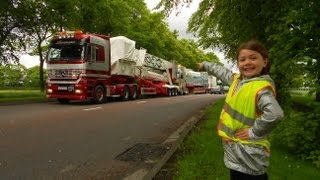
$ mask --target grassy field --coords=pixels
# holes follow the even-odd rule
[[[0,103],[3,102],[9,102],[20,101],[37,100],[45,100],[46,98],[45,94],[44,92],[40,92],[40,90],[0,90]]]
[[[221,141],[216,132],[216,126],[223,104],[223,100],[222,100],[206,110],[205,118],[201,120],[184,142],[178,149],[174,156],[160,172],[162,179],[179,179],[183,180],[188,179],[204,179],[229,180],[229,170],[224,166],[223,159],[223,151]],[[289,154],[284,150],[279,147],[272,146],[272,150],[270,164],[268,171],[269,179],[272,180],[298,180],[302,179],[313,180],[320,179],[320,171],[309,162],[305,162]]]

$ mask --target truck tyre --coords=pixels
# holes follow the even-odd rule
[[[106,99],[106,96],[104,87],[102,85],[98,85],[94,88],[93,101],[94,103],[99,104],[104,103]]]
[[[176,89],[174,89],[174,96],[177,96],[178,94],[178,90]]]
[[[123,101],[127,101],[129,98],[130,94],[128,86],[125,86],[123,90],[123,94],[122,94],[121,98]]]
[[[59,98],[57,99],[59,103],[64,104],[68,104],[70,100],[68,99],[63,98]]]
[[[134,86],[132,92],[131,96],[130,94],[130,99],[133,100],[137,99],[137,88],[138,87]]]
[[[172,90],[168,88],[167,90],[168,94],[168,96],[172,96]]]

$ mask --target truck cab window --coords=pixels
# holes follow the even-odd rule
[[[103,46],[95,45],[89,45],[87,49],[87,51],[86,60],[90,62],[97,62],[101,63],[102,61],[102,64],[105,60],[105,55],[104,48]]]
[[[60,59],[61,49],[55,48],[50,48],[49,51],[48,56],[48,60],[51,61],[59,60]]]
[[[73,60],[81,59],[81,54],[82,50],[81,46],[77,46],[79,45],[75,46],[68,46],[62,47],[61,52],[61,57],[62,59]]]
[[[49,61],[66,60],[78,60],[82,59],[83,55],[83,46],[77,44],[75,45],[71,44],[73,45],[54,45],[49,48],[48,59]]]
[[[87,48],[86,58],[85,59],[89,62],[96,62],[98,53],[97,50],[98,52],[98,48],[94,45],[88,45]]]
[[[91,46],[91,56],[90,60],[93,62],[96,62],[97,58],[97,48],[95,46]]]

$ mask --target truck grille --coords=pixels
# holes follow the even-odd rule
[[[84,70],[67,70],[63,69],[65,70],[48,70],[48,75],[49,79],[78,79],[79,75],[84,72],[82,71]]]

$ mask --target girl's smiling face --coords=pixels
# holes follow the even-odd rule
[[[247,49],[243,49],[239,51],[239,54],[237,60],[237,64],[240,72],[243,78],[250,78],[261,75],[262,70],[265,66],[266,67],[268,59],[264,59],[260,53],[259,52]]]

